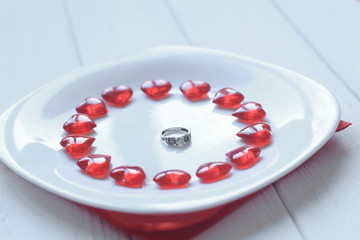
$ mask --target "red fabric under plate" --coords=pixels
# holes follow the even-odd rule
[[[86,206],[98,214],[107,221],[127,234],[148,240],[166,240],[170,239],[175,240],[184,240],[192,238],[209,228],[229,214],[256,194],[251,194],[251,195],[222,206],[201,211],[183,214],[167,215],[143,215],[123,213],[104,210]]]
[[[336,132],[337,132],[341,131],[345,129],[351,125],[351,123],[341,120],[340,120],[339,124],[336,130]]]

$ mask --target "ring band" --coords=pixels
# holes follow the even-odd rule
[[[171,127],[173,128],[168,128],[162,131],[161,136],[161,140],[166,144],[172,146],[182,146],[187,144],[191,142],[191,133],[188,129],[181,127]]]

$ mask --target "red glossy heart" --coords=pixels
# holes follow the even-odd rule
[[[111,156],[107,155],[99,154],[91,154],[87,156],[82,158],[77,161],[77,165],[83,170],[83,172],[92,177],[97,178],[106,178],[108,175],[110,167],[111,160]]]
[[[263,146],[269,144],[271,139],[271,135],[270,131],[271,131],[270,125],[264,122],[260,122],[262,123],[258,123],[252,124],[246,127],[237,133],[237,136],[241,138],[247,143],[252,145]]]
[[[110,177],[111,177],[115,180],[117,184],[128,187],[135,188],[139,188],[143,186],[146,176],[144,171],[141,167],[135,166],[121,166],[113,169],[110,173]]]
[[[167,170],[157,174],[153,179],[154,182],[158,184],[161,188],[165,189],[182,188],[187,187],[187,185],[191,178],[191,175],[184,171],[180,170]]]
[[[74,114],[64,123],[63,128],[66,131],[70,133],[83,133],[88,132],[94,128],[96,127],[96,126],[95,122],[91,119],[90,119],[88,115],[84,114]]]
[[[266,114],[262,107],[259,103],[253,102],[248,102],[241,104],[241,106],[236,110],[231,114],[236,117],[241,121],[249,123],[259,122],[263,120],[265,118]]]
[[[227,177],[230,170],[231,170],[232,166],[229,164],[225,162],[211,162],[203,164],[197,169],[196,174],[196,176],[201,179],[202,182],[204,182],[208,183],[218,181]]]
[[[86,97],[85,100],[76,107],[76,111],[79,113],[87,114],[89,117],[94,118],[100,117],[106,115],[108,111],[104,102],[104,101],[99,98],[95,97]]]
[[[157,100],[158,99],[160,99],[166,97],[172,86],[168,81],[161,79],[157,79],[159,80],[149,80],[144,82],[141,86],[141,90],[150,97]]]
[[[207,93],[210,91],[210,86],[208,83],[201,81],[188,80],[188,81],[183,82],[180,87],[181,92],[190,100],[197,100],[202,99],[207,97]]]
[[[218,91],[215,95],[213,99],[213,102],[221,107],[230,108],[238,108],[242,101],[243,101],[244,97],[242,94],[231,88],[226,87],[228,88],[223,88]]]
[[[82,135],[70,135],[65,137],[61,140],[60,145],[63,146],[66,151],[71,157],[75,158],[79,158],[85,156],[90,150],[92,145],[95,140],[95,138]]]
[[[256,164],[259,160],[259,156],[261,152],[260,148],[256,146],[249,145],[245,145],[235,149],[225,154],[229,159],[235,166],[238,169],[246,169],[251,167]]]
[[[123,106],[127,103],[128,103],[133,93],[132,89],[126,86],[122,85],[119,86],[106,88],[102,93],[102,96],[105,101],[110,105],[119,107]]]

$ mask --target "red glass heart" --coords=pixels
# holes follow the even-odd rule
[[[117,184],[128,187],[135,188],[139,188],[143,186],[146,177],[145,173],[141,167],[135,166],[121,166],[113,169],[110,173],[110,177],[111,177],[115,180]]]
[[[236,168],[239,169],[246,169],[251,167],[256,164],[259,160],[259,156],[261,152],[260,148],[256,146],[246,145],[235,149],[225,154],[229,159],[232,163],[234,163]]]
[[[94,118],[100,117],[106,115],[108,111],[104,102],[100,98],[94,97],[86,97],[85,100],[76,107],[76,111],[79,113],[87,114],[89,117]]]
[[[92,145],[95,140],[95,138],[81,135],[70,135],[65,137],[61,140],[60,145],[65,149],[68,154],[74,158],[79,158],[85,156],[90,150]]]
[[[82,158],[77,161],[77,164],[83,171],[85,173],[92,177],[97,178],[105,178],[109,175],[108,174],[110,168],[111,156],[107,155],[97,154],[91,154],[87,156]]]
[[[270,125],[266,123],[262,122],[263,123],[258,123],[252,124],[246,127],[237,133],[237,136],[241,138],[247,143],[252,145],[263,146],[264,146],[270,143],[271,135],[270,131],[271,131]]]
[[[208,183],[218,181],[227,177],[229,172],[230,171],[232,167],[229,163],[223,162],[210,162],[208,163],[203,164],[197,169],[196,174],[196,176],[201,179],[202,182]]]
[[[259,103],[253,102],[247,102],[243,104],[240,107],[232,113],[232,115],[236,117],[241,121],[250,123],[251,122],[257,122],[261,121],[265,118],[266,114],[262,107]]]
[[[132,89],[126,86],[122,85],[115,87],[111,87],[107,88],[102,92],[102,96],[104,99],[109,105],[116,106],[120,107],[125,105],[129,100],[131,97],[133,93]]]
[[[214,103],[222,107],[231,108],[239,107],[240,103],[243,101],[244,97],[242,94],[231,88],[222,88],[216,93],[213,99],[213,103]]]
[[[169,170],[158,173],[154,176],[153,181],[158,184],[161,188],[165,189],[182,188],[187,187],[187,185],[191,178],[191,175],[184,171],[180,170]]]
[[[172,86],[168,81],[161,79],[157,79],[159,80],[149,80],[144,82],[141,86],[141,90],[150,97],[154,99],[160,99],[166,97]]]
[[[190,100],[197,100],[205,98],[210,89],[210,85],[208,83],[201,81],[188,80],[188,81],[183,82],[180,87],[181,92]]]
[[[89,131],[96,127],[96,126],[95,122],[86,115],[84,114],[74,114],[64,123],[63,128],[66,131],[70,133],[84,133]]]

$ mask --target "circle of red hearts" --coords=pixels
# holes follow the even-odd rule
[[[103,154],[88,154],[96,138],[84,135],[91,132],[96,127],[95,118],[102,117],[106,115],[108,111],[105,102],[110,106],[115,107],[125,107],[129,102],[133,94],[132,89],[123,85],[106,88],[101,95],[104,100],[96,97],[87,97],[83,102],[76,106],[77,114],[72,115],[63,125],[63,129],[70,134],[62,139],[60,143],[63,148],[72,158],[77,159],[77,164],[82,170],[86,174],[94,178],[105,178],[109,176],[113,178],[118,185],[133,188],[141,188],[144,184],[146,177],[144,170],[138,166],[121,166],[114,168],[109,172],[111,165],[111,156]],[[217,91],[212,101],[221,108],[236,109],[231,115],[236,116],[240,122],[251,124],[239,131],[236,135],[242,139],[247,145],[239,147],[225,154],[230,163],[226,162],[210,162],[200,165],[196,172],[196,176],[200,179],[202,183],[212,183],[229,177],[229,173],[233,166],[237,170],[247,169],[255,165],[259,160],[259,156],[261,152],[260,148],[269,144],[271,140],[271,129],[269,124],[263,121],[266,115],[261,105],[255,102],[243,102],[244,96],[239,92],[232,88],[226,87]],[[170,189],[187,187],[191,178],[190,174],[184,171],[176,169],[172,169],[160,172],[154,176],[153,181],[159,185],[161,189]],[[208,93],[211,87],[208,83],[201,81],[188,80],[181,84],[180,89],[183,94],[189,101],[193,102],[208,98]],[[155,100],[161,99],[167,97],[172,85],[166,80],[161,79],[145,81],[140,88],[150,99]]]

